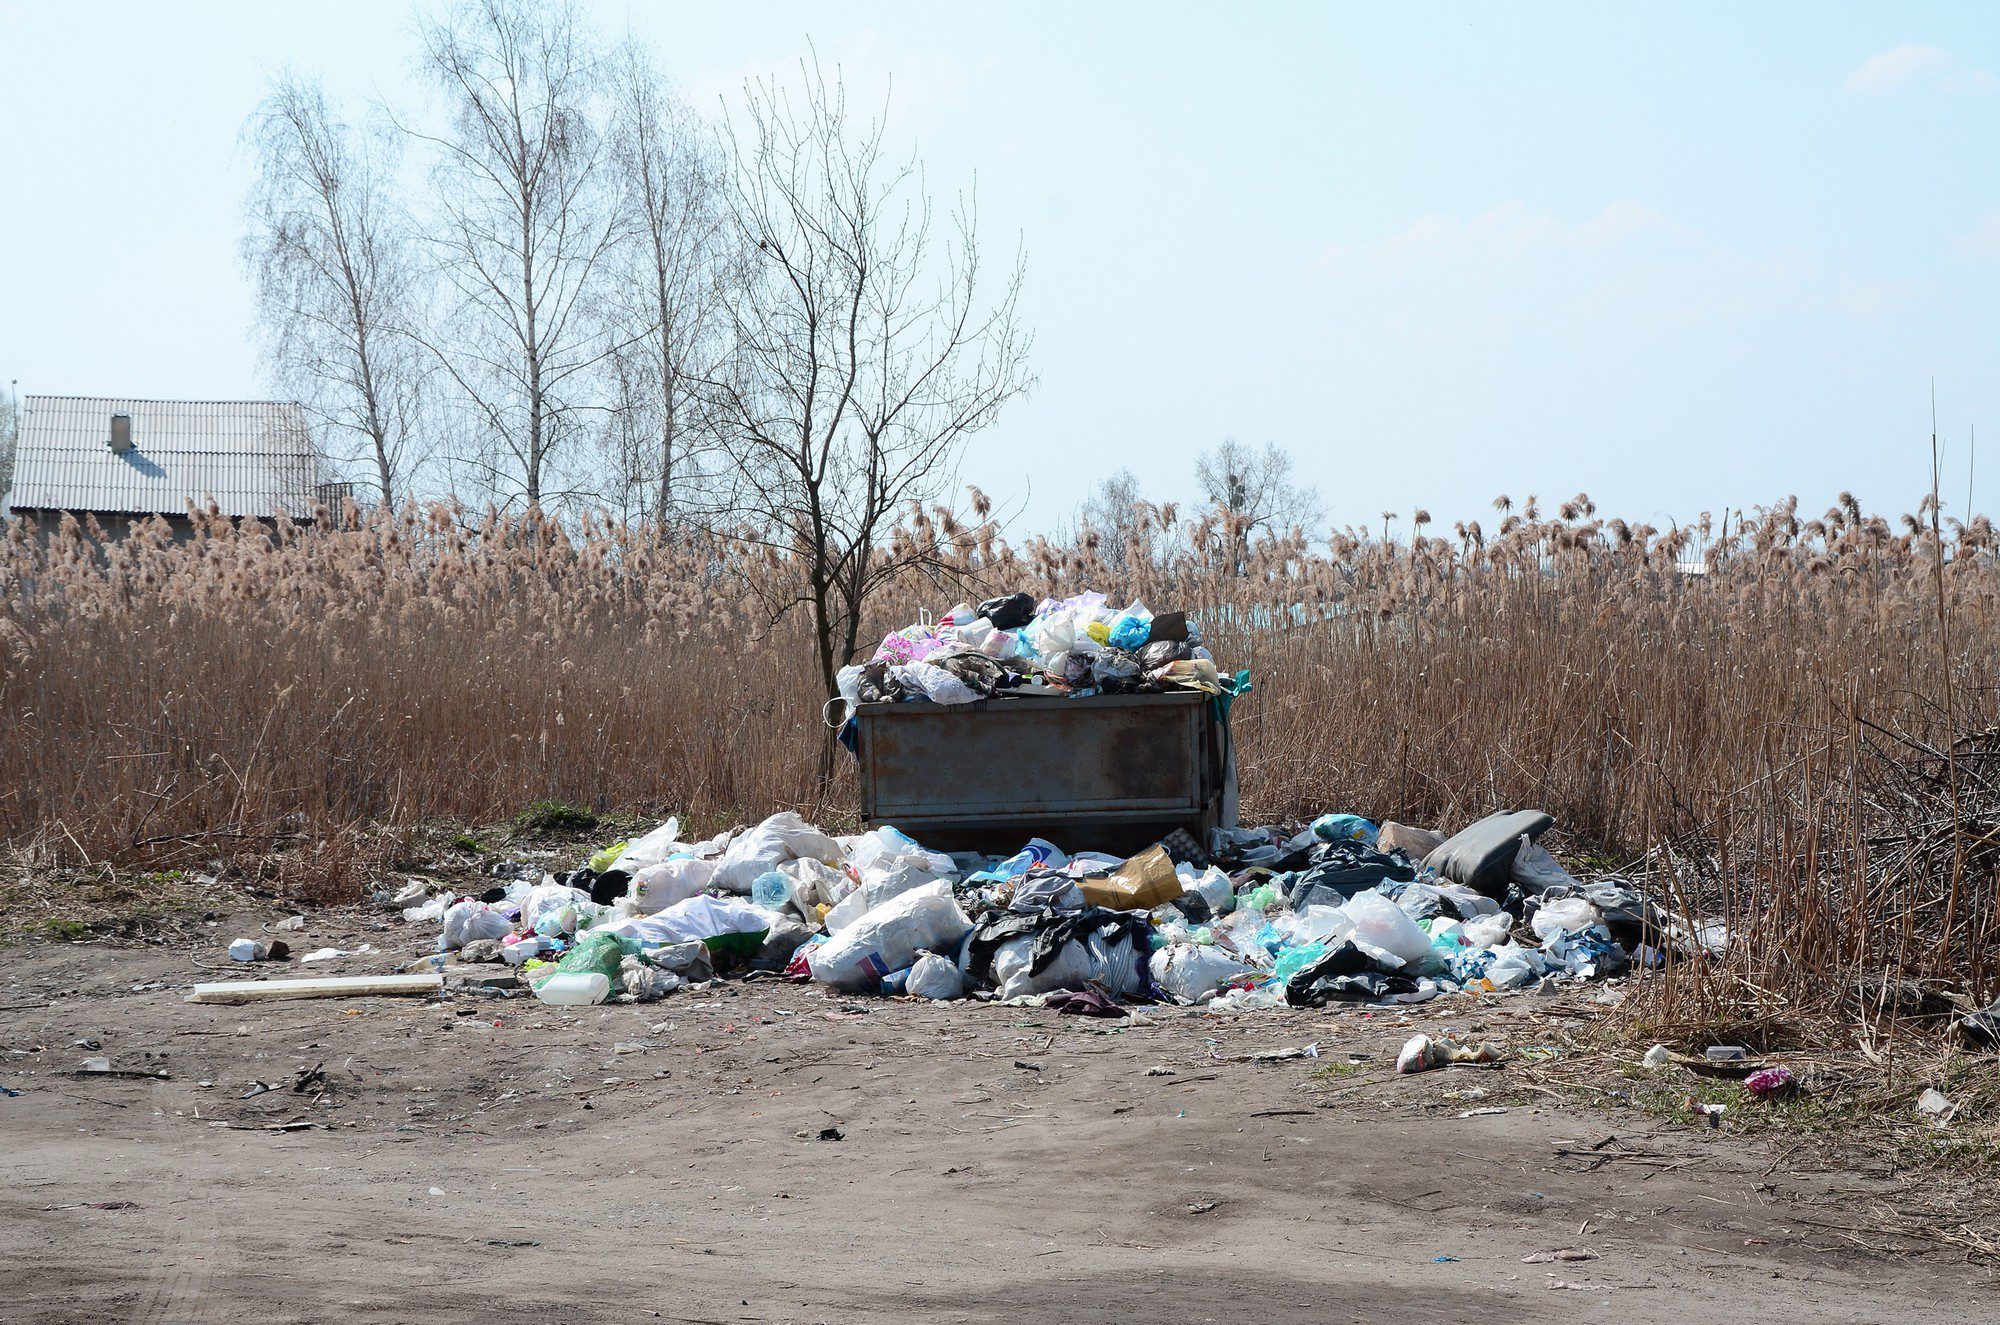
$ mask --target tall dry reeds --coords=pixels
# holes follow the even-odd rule
[[[1993,863],[2000,857],[2000,770],[1979,732],[1993,726],[2000,675],[2000,561],[1986,520],[1955,529],[1865,516],[1851,500],[1803,522],[1790,502],[1723,530],[1666,532],[1599,517],[1581,496],[1545,518],[1532,502],[1497,525],[1392,543],[1351,530],[1314,549],[1298,538],[1262,541],[1244,567],[1229,519],[1146,508],[1124,546],[1006,540],[940,512],[913,512],[900,537],[927,543],[935,571],[896,583],[874,609],[882,630],[966,598],[1018,589],[1059,596],[1087,587],[1192,613],[1224,666],[1251,668],[1257,689],[1236,711],[1247,810],[1268,819],[1338,808],[1449,828],[1496,807],[1546,807],[1570,857],[1642,876],[1657,895],[1733,924],[1742,983],[1780,992],[1869,969],[1987,986],[2000,974]],[[596,523],[579,529],[437,507],[310,529],[199,517],[193,538],[173,543],[162,526],[108,544],[72,521],[51,532],[12,526],[0,557],[0,834],[59,858],[149,859],[176,847],[212,856],[431,820],[493,821],[540,797],[715,821],[792,806],[837,819],[852,799],[851,772],[824,788],[815,775],[823,729],[806,622],[782,611],[791,568],[775,554]]]

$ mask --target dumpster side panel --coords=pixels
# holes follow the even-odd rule
[[[1029,832],[1061,826],[1072,843],[1093,823],[1200,827],[1213,791],[1207,769],[1210,739],[1205,696],[1181,693],[1072,700],[1000,700],[962,706],[915,704],[861,706],[862,814],[872,823],[893,823],[923,838],[953,828],[990,830],[996,841],[1017,840]]]

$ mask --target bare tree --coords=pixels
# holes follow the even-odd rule
[[[426,395],[428,366],[406,329],[421,298],[421,282],[406,216],[395,201],[393,142],[354,131],[330,109],[321,86],[286,76],[278,80],[245,127],[258,162],[240,254],[256,284],[258,329],[269,372],[283,391],[297,397],[318,425],[318,444],[335,463],[372,472],[372,486],[385,506],[403,497],[420,462],[414,442]]]
[[[705,459],[702,381],[712,375],[726,346],[724,298],[741,278],[742,267],[723,193],[724,161],[712,130],[669,91],[643,48],[629,42],[616,53],[610,83],[609,159],[615,173],[626,242],[621,248],[606,334],[619,348],[614,361],[615,401],[610,432],[622,496],[638,515],[665,523],[674,512],[677,485],[700,480],[690,469]]]
[[[733,218],[753,271],[730,307],[731,360],[706,384],[724,427],[752,537],[797,560],[804,589],[790,604],[810,611],[823,683],[832,694],[837,670],[856,653],[866,603],[874,589],[932,554],[921,542],[890,537],[903,510],[936,499],[952,483],[964,443],[1031,383],[1024,363],[1031,339],[1016,321],[1023,270],[1018,258],[993,299],[983,298],[974,207],[968,200],[952,211],[950,228],[939,236],[920,167],[885,158],[881,120],[863,124],[851,119],[837,70],[830,86],[815,60],[802,63],[802,87],[784,90],[772,79],[746,86],[747,123],[733,135]]]
[[[1197,479],[1207,502],[1229,514],[1234,532],[1238,570],[1247,564],[1248,546],[1258,533],[1279,534],[1296,527],[1310,527],[1320,522],[1322,509],[1317,491],[1292,481],[1293,457],[1273,443],[1256,452],[1232,438],[1226,438],[1214,449],[1197,458]]]
[[[602,393],[600,367],[620,346],[602,336],[597,304],[621,235],[595,116],[604,66],[568,4],[547,0],[469,0],[423,27],[424,71],[444,106],[448,127],[437,133],[405,127],[432,149],[433,241],[450,305],[445,320],[425,339],[469,412],[471,431],[461,457],[488,491],[532,506],[582,490],[589,478],[570,466],[579,457]]]
[[[1130,469],[1122,469],[1101,482],[1095,494],[1086,500],[1081,509],[1082,522],[1098,535],[1100,554],[1107,565],[1121,573],[1128,569],[1132,549],[1143,535],[1142,504],[1145,500],[1136,477]]]

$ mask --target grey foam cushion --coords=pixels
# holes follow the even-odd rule
[[[1446,840],[1425,858],[1424,864],[1453,882],[1460,883],[1497,900],[1505,897],[1521,838],[1536,839],[1553,824],[1552,816],[1538,810],[1494,813],[1478,821]]]

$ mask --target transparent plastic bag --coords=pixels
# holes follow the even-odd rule
[[[1545,943],[1561,935],[1580,932],[1603,924],[1603,917],[1598,908],[1582,898],[1566,898],[1545,903],[1537,908],[1531,922],[1532,932]]]
[[[1180,1004],[1195,1004],[1215,994],[1231,981],[1260,976],[1260,971],[1218,947],[1188,943],[1173,943],[1152,954],[1149,965],[1153,982]]]
[[[443,929],[437,946],[441,952],[457,951],[469,943],[481,940],[499,940],[513,931],[514,923],[509,917],[485,903],[469,899],[452,905],[442,916]]]
[[[1357,893],[1341,908],[1354,925],[1353,939],[1366,950],[1371,947],[1389,953],[1406,965],[1421,965],[1430,961],[1432,952],[1429,936],[1395,903],[1377,891]]]

